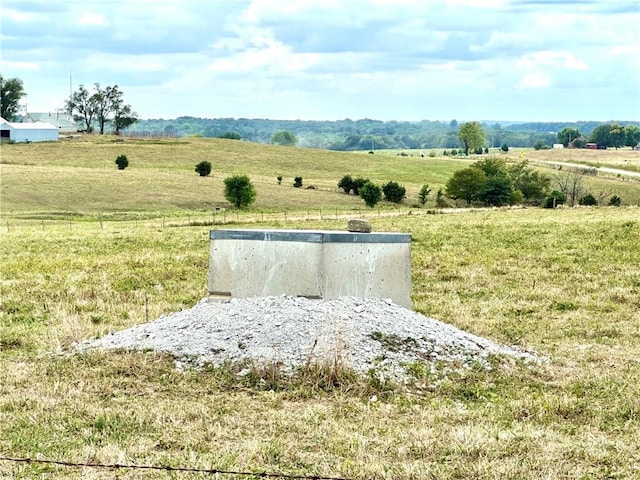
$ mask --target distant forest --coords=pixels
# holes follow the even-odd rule
[[[122,133],[126,135],[185,137],[189,136],[218,137],[232,135],[248,141],[262,143],[271,143],[273,135],[278,132],[286,131],[296,135],[299,146],[344,151],[390,149],[425,149],[436,148],[451,149],[460,147],[457,121],[383,121],[370,119],[327,121],[280,120],[236,118],[216,118],[212,119],[185,116],[174,119],[151,119],[141,120]],[[578,129],[582,135],[588,136],[602,122],[584,121],[580,122],[537,122],[527,123],[481,122],[484,128],[487,147],[499,147],[505,144],[512,147],[550,146],[557,142],[557,132],[567,127]],[[632,125],[640,126],[640,122],[611,121],[621,126]]]

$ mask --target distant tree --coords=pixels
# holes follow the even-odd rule
[[[463,169],[456,171],[447,182],[446,187],[447,196],[454,199],[464,199],[468,205],[473,201],[477,199],[483,186],[487,179],[486,175],[480,168],[468,167]]]
[[[551,180],[549,177],[535,170],[529,169],[527,160],[522,161],[508,166],[507,171],[512,181],[513,189],[521,192],[524,200],[530,203],[539,205],[544,199],[547,193]]]
[[[119,135],[121,131],[125,129],[138,122],[138,118],[136,113],[132,111],[131,106],[118,103],[115,107],[114,112],[114,116],[112,122],[116,135]]]
[[[278,177],[277,175],[277,182],[279,186],[282,182],[283,178],[280,174]]]
[[[86,133],[87,132],[93,132],[93,122],[96,111],[96,106],[91,94],[83,85],[80,85],[77,91],[73,92],[69,100],[67,100],[67,109],[73,117],[75,121],[84,123]]]
[[[238,208],[243,208],[253,203],[256,197],[256,191],[248,176],[244,175],[235,175],[237,176],[228,177],[224,179],[225,189],[224,195],[227,200]]]
[[[603,124],[594,128],[589,137],[589,141],[595,143],[600,146],[612,146],[611,139],[611,124]]]
[[[217,138],[225,139],[240,140],[242,138],[240,134],[233,132],[227,132],[220,134]]]
[[[506,173],[502,172],[501,173],[488,177],[478,192],[478,199],[491,206],[501,206],[510,204],[512,197],[513,190],[511,180]]]
[[[577,128],[565,127],[559,132],[557,134],[558,143],[562,144],[566,147],[577,138],[582,136]]]
[[[611,127],[609,134],[610,142],[607,146],[611,146],[617,149],[625,145],[626,139],[626,135],[625,128],[620,126],[614,123]]]
[[[296,146],[298,141],[296,136],[288,131],[279,131],[272,136],[271,143],[278,145],[285,146]]]
[[[93,132],[93,125],[94,121],[98,123],[100,134],[104,134],[105,127],[108,122],[114,121],[114,126],[116,133],[138,121],[137,116],[132,110],[130,105],[124,104],[123,93],[117,85],[102,88],[99,83],[94,83],[94,93],[91,93],[82,85],[74,92],[66,103],[67,109],[73,116],[74,120],[84,122],[86,132]]]
[[[367,181],[359,190],[359,196],[363,199],[365,203],[368,207],[373,208],[382,198],[382,189],[377,185],[369,181]]]
[[[210,162],[206,161],[202,161],[195,165],[195,172],[197,172],[202,177],[210,175],[212,169],[212,165]]]
[[[640,141],[640,127],[633,125],[627,125],[625,128],[625,145],[631,147],[635,147]]]
[[[400,203],[404,198],[406,194],[406,188],[393,181],[389,181],[381,187],[383,192],[385,200],[395,203]]]
[[[345,192],[343,193],[349,194],[350,192],[353,188],[353,178],[349,175],[344,175],[340,181],[338,182],[337,186]]]
[[[579,136],[573,140],[572,141],[570,145],[574,147],[575,148],[584,148],[588,142],[587,138],[583,136]]]
[[[18,78],[14,78],[4,79],[0,74],[0,117],[1,117],[8,121],[13,121],[20,109],[20,102],[22,98],[26,96],[24,89],[22,80]]]
[[[580,197],[578,201],[579,205],[588,206],[594,206],[598,204],[598,202],[594,195],[590,194],[592,193],[588,193]]]
[[[503,174],[507,172],[507,166],[505,161],[501,158],[496,157],[492,156],[476,162],[473,165],[473,167],[478,168],[484,172],[487,177],[495,176],[499,174]]]
[[[115,162],[119,170],[123,170],[128,167],[129,163],[128,158],[124,155],[120,155],[116,158]]]
[[[428,185],[424,184],[421,188],[418,195],[419,197],[420,202],[423,206],[426,202],[428,196],[431,191],[431,189],[429,189]]]
[[[298,176],[294,178],[294,182],[293,186],[296,188],[299,188],[303,186],[303,178],[300,176]]]
[[[545,199],[544,204],[544,208],[555,208],[559,205],[566,203],[566,195],[562,192],[557,190],[553,190]]]
[[[459,128],[458,135],[462,146],[463,146],[465,155],[468,155],[470,149],[483,148],[485,141],[485,134],[482,125],[476,121],[463,123]]]
[[[584,191],[584,178],[588,171],[585,170],[580,169],[569,172],[563,174],[559,174],[553,178],[554,183],[565,196],[565,201],[568,201],[570,206],[574,206]]]
[[[503,152],[507,152],[509,151],[509,147],[507,143],[503,143],[501,147],[501,149]]]

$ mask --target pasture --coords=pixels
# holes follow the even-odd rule
[[[485,210],[438,215],[429,203],[426,208],[383,206],[381,210],[365,210],[358,199],[340,193],[334,185],[344,173],[404,183],[415,193],[426,182],[436,191],[465,160],[401,158],[262,146],[222,140],[117,141],[92,139],[54,144],[2,145],[0,329],[0,457],[39,458],[83,462],[150,465],[364,479],[547,478],[633,478],[640,475],[640,455],[637,447],[640,430],[640,211],[637,207],[607,208]],[[209,229],[224,227],[344,228],[344,217],[358,213],[369,218],[375,231],[399,231],[412,233],[413,302],[415,310],[492,340],[533,350],[549,359],[541,365],[496,365],[491,371],[475,368],[433,377],[416,365],[415,384],[404,387],[327,371],[286,379],[265,370],[267,381],[236,377],[233,368],[175,371],[171,359],[148,352],[70,355],[73,343],[190,307],[206,294]],[[0,478],[212,478],[204,474],[152,471],[75,468],[0,460]],[[211,218],[212,207],[225,205],[220,181],[231,173],[247,174],[256,182],[259,203],[243,215]],[[291,180],[299,174],[317,189],[298,189],[276,182],[277,174]],[[606,184],[640,197],[638,183],[611,178]],[[192,169],[201,159],[213,162],[213,177],[200,178]],[[113,162],[123,152],[132,164],[126,171],[117,171]],[[318,207],[326,211],[322,219],[307,212]],[[213,478],[248,478],[222,475]]]

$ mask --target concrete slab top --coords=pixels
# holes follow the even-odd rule
[[[291,242],[328,243],[411,243],[411,234],[388,232],[367,233],[323,230],[279,230],[274,229],[270,230],[258,229],[236,229],[232,230],[210,230],[210,240],[245,240],[268,241]]]

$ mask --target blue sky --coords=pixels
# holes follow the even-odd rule
[[[0,11],[1,24],[0,71],[4,78],[19,77],[25,83],[27,110],[37,113],[63,108],[72,82],[74,91],[81,84],[118,85],[140,118],[174,118],[180,116],[326,120],[369,118],[383,120],[512,120],[517,121],[640,120],[640,3],[636,0],[257,0],[104,0],[94,1],[2,0]]]

